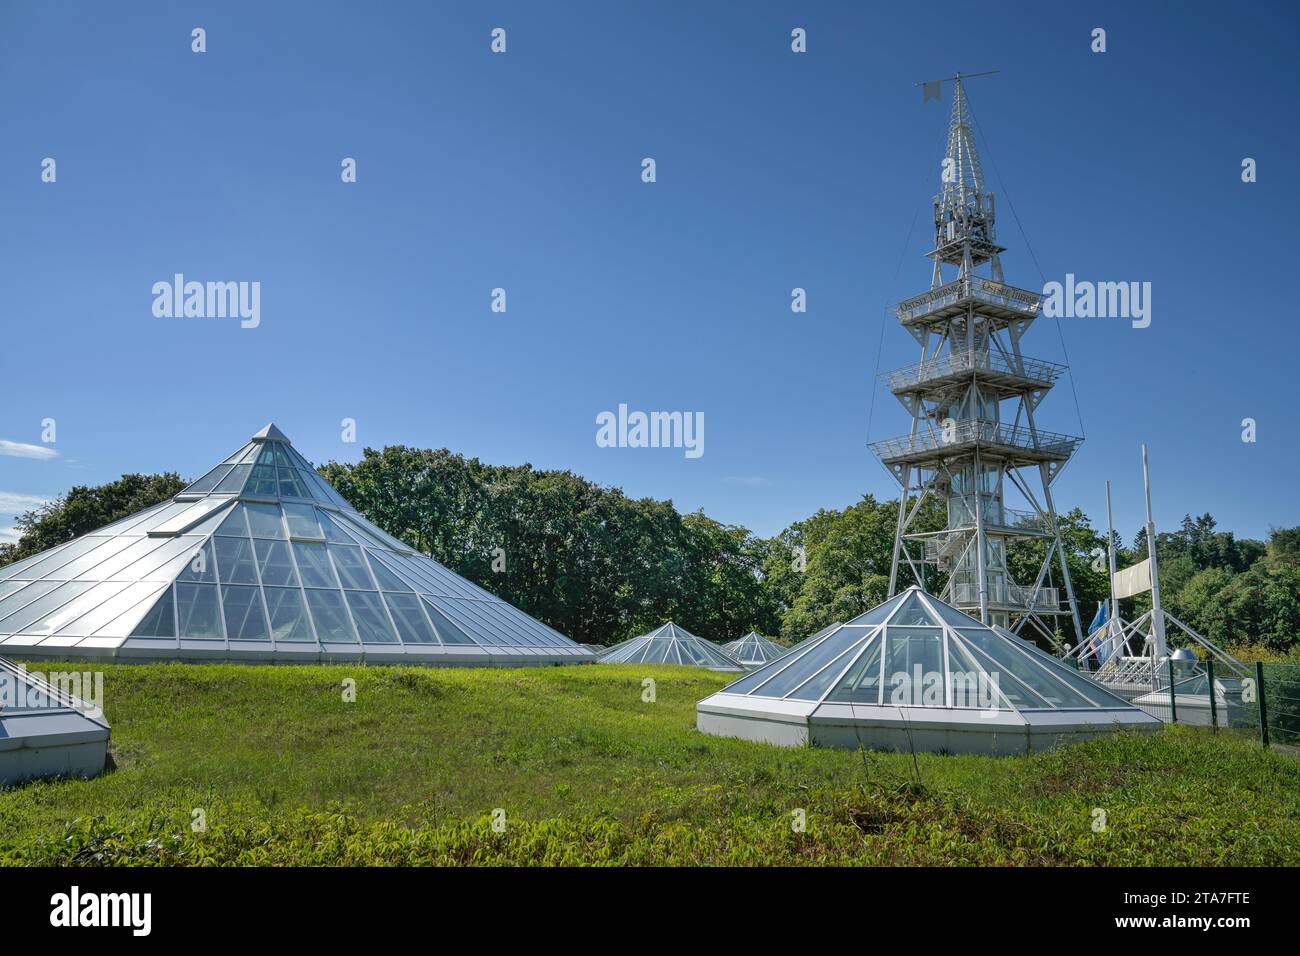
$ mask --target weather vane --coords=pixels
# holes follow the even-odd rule
[[[952,76],[940,79],[919,82],[913,85],[923,87],[923,103],[932,99],[941,100],[940,91],[942,82],[954,81],[959,83],[964,79],[993,75],[1001,71],[996,70],[977,73],[967,74],[956,73]]]

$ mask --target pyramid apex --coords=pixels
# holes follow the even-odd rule
[[[270,440],[277,440],[291,443],[288,438],[272,421],[252,436],[252,440],[257,440],[261,439]]]

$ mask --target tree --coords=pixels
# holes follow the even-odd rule
[[[769,549],[744,528],[723,525],[700,513],[683,516],[667,501],[628,499],[619,489],[601,487],[567,471],[538,471],[529,466],[493,466],[443,450],[420,450],[394,445],[379,451],[366,449],[356,465],[328,463],[319,471],[359,510],[379,526],[458,573],[578,641],[605,644],[647,631],[671,618],[704,637],[731,638],[747,630],[776,628],[777,615],[761,574]]]
[[[171,498],[187,485],[176,472],[159,474],[126,474],[116,481],[97,486],[75,486],[63,496],[17,518],[16,525],[21,534],[17,542],[0,546],[0,565],[7,564],[51,548]]]
[[[783,546],[772,551],[767,564],[768,579],[773,581],[780,605],[785,608],[782,618],[781,636],[789,640],[800,640],[834,622],[847,620],[886,600],[897,516],[897,502],[878,502],[870,494],[843,511],[821,510],[805,521],[797,522],[779,536]],[[913,526],[918,531],[933,531],[944,527],[943,507],[936,501],[927,501]],[[911,573],[905,566],[899,569],[899,587],[911,583]]]

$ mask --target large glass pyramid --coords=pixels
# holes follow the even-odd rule
[[[839,747],[983,753],[1014,753],[1042,749],[1068,739],[1108,732],[1120,726],[1157,730],[1160,722],[1030,644],[1000,628],[989,627],[914,587],[852,620],[830,628],[697,704],[697,724],[701,731],[785,744],[813,743]]]
[[[269,424],[241,449],[170,500],[50,550],[0,569],[0,652],[14,656],[308,661],[361,660],[497,665],[592,662],[596,655],[378,529],[353,509],[292,446],[280,430]]]
[[[785,654],[789,650],[752,631],[744,636],[723,646],[723,651],[747,667],[761,666]]]
[[[661,663],[703,667],[717,671],[743,671],[740,663],[722,651],[717,645],[697,637],[670,621],[653,631],[617,645],[600,658],[600,663]]]

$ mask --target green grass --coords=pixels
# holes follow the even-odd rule
[[[1120,735],[1023,759],[918,755],[896,754],[779,748],[703,735],[694,730],[694,702],[726,683],[727,676],[679,667],[605,666],[508,670],[166,664],[103,666],[115,770],[95,780],[39,782],[0,794],[0,862],[12,864],[972,864],[1300,864],[1300,763],[1228,734],[1174,727],[1152,736]],[[645,676],[657,679],[658,702],[641,702]],[[341,681],[356,679],[356,703],[342,701]],[[1093,832],[1094,807],[1106,811],[1106,830]],[[206,813],[206,832],[190,828],[195,808]],[[504,833],[490,826],[495,808],[505,810]],[[794,832],[792,813],[806,812],[806,832]]]

